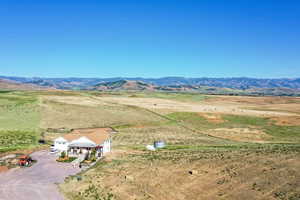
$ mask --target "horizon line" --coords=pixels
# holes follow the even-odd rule
[[[152,77],[144,77],[138,76],[132,77],[122,76],[102,77],[78,77],[74,76],[56,77],[36,76],[24,76],[4,75],[0,75],[0,78],[23,78],[42,79],[69,79],[73,78],[82,79],[156,79],[171,78],[175,78],[194,79],[200,79],[204,78],[213,79],[236,79],[240,78],[253,79],[300,79],[300,75],[299,77],[285,77],[269,78],[241,76],[227,77],[211,77],[205,76],[199,77],[195,77],[175,76],[170,76]]]

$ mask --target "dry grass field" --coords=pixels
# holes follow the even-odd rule
[[[37,139],[44,137],[50,141],[74,128],[111,127],[118,131],[113,137],[113,153],[104,160],[99,162],[95,167],[82,174],[83,180],[78,182],[75,178],[71,178],[65,183],[59,186],[69,200],[84,199],[160,199],[164,200],[173,199],[289,199],[294,200],[300,198],[299,188],[300,148],[300,99],[287,97],[253,97],[231,96],[211,96],[198,94],[117,92],[109,93],[78,91],[39,91],[35,92],[6,92],[0,93],[0,152],[37,147]],[[151,152],[145,151],[145,145],[151,144],[156,140],[164,140],[168,146],[162,150]]]
[[[216,96],[215,98],[211,98],[206,101],[207,103],[212,104],[225,105],[229,104],[233,104],[246,108],[259,110],[272,111],[286,112],[300,114],[300,98],[298,97],[257,97],[225,96]]]
[[[167,141],[168,144],[187,145],[210,145],[229,144],[233,143],[233,142],[213,137],[196,132],[176,124],[169,123],[169,124],[138,126],[132,127],[128,127],[116,128],[120,132],[114,136],[114,146],[118,147],[119,146],[144,146],[148,144],[152,144],[154,140],[155,141],[160,140]]]
[[[81,96],[73,96],[69,97],[61,96],[42,96],[41,112],[42,118],[41,123],[41,127],[45,129],[48,128],[77,128],[98,127],[102,127],[133,124],[136,125],[146,123],[152,123],[164,121],[161,118],[145,110],[137,109],[133,107],[108,103],[104,102],[100,100],[96,100],[92,98]]]
[[[143,199],[174,200],[195,199],[211,200],[212,199],[275,199],[284,199],[295,200],[300,198],[299,166],[300,158],[299,150],[291,148],[277,149],[276,147],[262,148],[253,148],[249,147],[248,149],[224,149],[220,148],[216,149],[182,149],[164,150],[157,152],[115,152],[90,170],[82,175],[82,181],[78,181],[75,177],[68,179],[64,185],[61,185],[61,190],[65,193],[67,198],[76,200],[85,199],[89,200],[102,199],[124,199],[128,200]]]
[[[263,116],[290,116],[297,115],[289,110],[281,110],[280,108],[274,109],[276,111],[263,110],[259,110],[260,106],[254,107],[248,109],[247,107],[253,104],[241,103],[237,103],[233,101],[226,101],[222,102],[222,100],[214,97],[208,98],[207,100],[184,102],[172,99],[149,98],[133,97],[100,97],[101,100],[108,102],[112,102],[120,104],[137,106],[153,110],[165,110],[171,112],[189,112],[212,113],[216,113],[231,114],[240,115]],[[300,100],[295,105],[293,102],[293,106],[300,105]],[[239,98],[244,98],[243,96]]]
[[[298,122],[298,113],[285,108],[299,106],[299,98],[257,97],[195,96],[186,97],[178,95],[144,94],[98,94],[92,96],[92,99],[110,104],[128,106],[138,110],[143,110],[153,114],[164,120],[134,124],[130,123],[113,127],[119,131],[113,138],[114,152],[95,167],[82,175],[84,180],[78,182],[76,178],[70,178],[65,184],[61,185],[61,189],[69,199],[160,199],[164,200],[171,199],[300,199],[299,171],[300,163],[299,155],[300,129]],[[146,144],[150,144],[156,140],[165,140],[169,146],[164,150],[149,152],[143,150]],[[281,143],[278,145],[264,143]],[[293,143],[287,146],[282,143]]]

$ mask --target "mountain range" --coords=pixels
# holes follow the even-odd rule
[[[121,77],[109,78],[46,78],[34,77],[30,78],[24,77],[0,76],[0,79],[17,84],[22,84],[26,86],[35,87],[40,89],[47,88],[69,90],[98,90],[105,91],[134,90],[138,90],[142,91],[146,90],[153,91],[181,91],[199,92],[213,94],[243,94],[268,95],[300,95],[300,78],[288,79],[290,78],[274,79],[264,79],[240,77],[241,78],[194,78],[174,77],[152,78],[126,78]]]
[[[42,90],[47,88],[38,85],[27,83],[29,84],[26,84],[10,80],[2,79],[0,79],[0,90]],[[48,89],[50,89],[49,87]]]

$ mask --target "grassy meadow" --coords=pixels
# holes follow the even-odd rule
[[[163,200],[186,199],[266,199],[300,199],[299,183],[300,149],[300,126],[295,120],[291,123],[280,124],[277,120],[297,119],[298,115],[287,110],[283,110],[286,114],[264,111],[257,113],[251,111],[235,112],[239,107],[252,106],[253,110],[257,109],[254,105],[255,99],[250,102],[248,106],[246,97],[230,102],[216,101],[217,97],[199,94],[177,93],[121,92],[67,91],[40,91],[30,92],[6,91],[0,93],[0,153],[38,147],[38,139],[43,137],[50,142],[55,138],[74,128],[111,127],[118,131],[113,136],[113,152],[91,169],[81,174],[83,181],[79,181],[74,177],[70,177],[65,183],[60,185],[61,190],[69,200],[85,199],[89,200],[104,199],[159,199]],[[156,140],[162,140],[167,143],[167,147],[158,151],[150,152],[145,150],[145,145],[151,144]],[[186,111],[182,111],[189,105],[198,107],[207,106],[218,106],[219,110],[191,112],[191,107]],[[226,107],[235,105],[230,114],[227,110],[219,109],[220,105]],[[137,103],[125,104],[122,100],[131,101],[137,99]],[[291,108],[287,99],[285,107]],[[243,104],[235,101],[243,101],[247,102]],[[177,101],[181,107],[177,110]],[[275,106],[276,98],[271,104]],[[147,104],[140,104],[145,100]]]
[[[211,130],[219,128],[226,128],[230,129],[237,128],[249,128],[261,130],[270,136],[269,142],[278,143],[285,142],[300,143],[300,126],[284,126],[276,125],[274,121],[268,118],[257,117],[253,116],[248,116],[226,115],[218,115],[221,121],[217,123],[210,121],[204,117],[196,113],[185,113],[180,112],[176,113],[172,113],[167,115],[168,117],[177,121],[187,126],[203,132],[211,129]]]
[[[22,92],[10,92],[1,92],[0,95],[0,152],[8,151],[31,147],[37,145],[37,141],[40,135],[39,125],[40,123],[40,113],[38,103],[38,98],[34,95],[29,94]]]
[[[141,146],[152,143],[155,140],[163,140],[172,145],[210,145],[237,144],[245,142],[292,143],[300,143],[300,126],[294,125],[282,126],[284,125],[278,125],[269,117],[216,113],[178,112],[170,111],[166,111],[162,109],[149,109],[135,105],[126,105],[108,101],[105,97],[111,96],[132,99],[137,98],[154,99],[156,104],[159,99],[166,100],[171,100],[170,103],[175,102],[182,102],[194,104],[199,104],[215,97],[206,95],[185,93],[137,92],[108,92],[52,91],[21,92],[13,91],[4,91],[0,93],[0,130],[2,142],[1,151],[9,150],[10,148],[15,149],[20,145],[25,148],[28,145],[36,145],[37,139],[41,137],[41,133],[48,135],[47,130],[64,128],[69,130],[75,128],[110,127],[115,128],[119,133],[114,136],[114,146]],[[36,137],[25,144],[21,142],[22,137]],[[56,137],[60,134],[50,133],[50,138]],[[227,132],[236,134],[235,135],[226,137]]]
[[[174,93],[154,92],[101,92],[103,93],[95,92],[89,92],[88,94],[92,95],[93,96],[110,96],[119,97],[142,98],[155,98],[164,99],[181,101],[186,102],[197,102],[202,101],[208,98],[209,98],[209,96],[195,93]]]

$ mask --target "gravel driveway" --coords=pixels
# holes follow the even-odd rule
[[[55,155],[50,155],[48,151],[38,151],[31,155],[33,159],[38,161],[32,167],[26,168],[16,168],[0,174],[0,200],[63,200],[63,196],[59,193],[57,185],[54,183],[60,183],[64,181],[64,178],[70,175],[74,175],[80,171],[79,167],[74,168],[70,163],[59,163],[54,160],[56,159]]]

